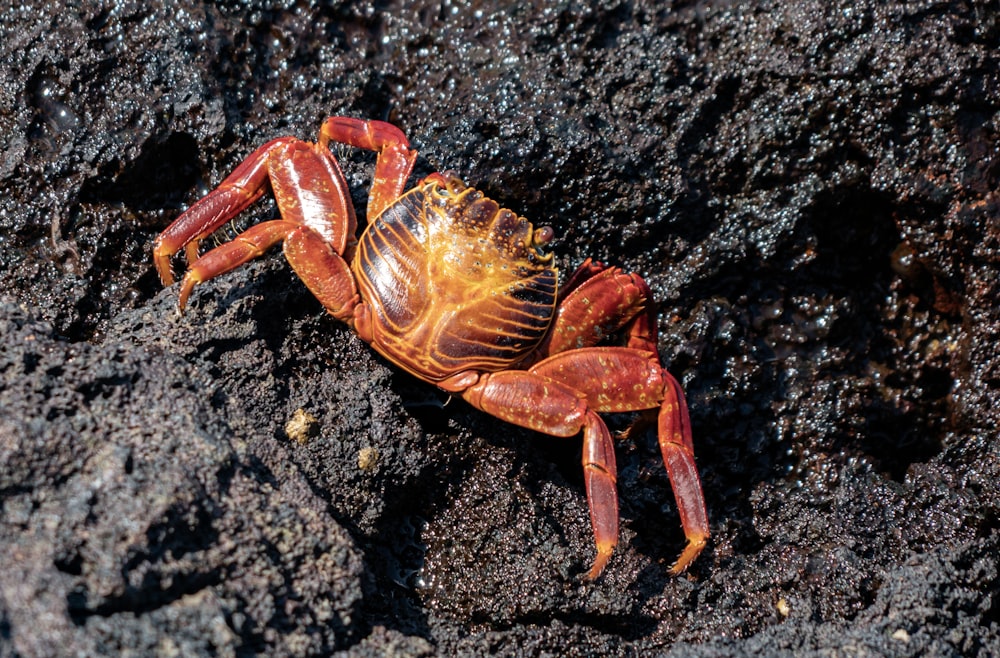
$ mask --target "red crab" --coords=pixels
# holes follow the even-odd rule
[[[559,289],[551,255],[538,250],[553,238],[551,227],[538,228],[450,174],[433,173],[404,192],[417,155],[400,129],[383,122],[331,116],[323,124],[316,144],[285,136],[266,143],[247,158],[218,187],[176,219],[155,241],[153,261],[164,285],[172,284],[171,257],[184,248],[189,265],[180,287],[179,306],[183,310],[194,285],[238,267],[280,243],[292,268],[331,315],[347,324],[384,357],[415,376],[461,397],[477,408],[512,424],[564,438],[583,432],[583,469],[597,554],[587,578],[598,578],[617,544],[619,520],[614,442],[599,413],[658,409],[657,428],[662,457],[670,477],[687,543],[671,571],[684,571],[705,546],[709,531],[702,489],[695,463],[686,404],[678,383],[661,365],[649,288],[641,277],[588,260]],[[329,148],[331,141],[378,152],[368,206],[368,226],[358,240],[355,213],[342,171]],[[270,186],[282,218],[253,225],[232,240],[199,256],[198,244],[262,196]],[[603,338],[621,331],[628,337],[626,347],[599,346]]]

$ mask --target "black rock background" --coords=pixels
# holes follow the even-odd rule
[[[514,8],[480,3],[169,3],[44,3],[36,0],[0,9],[0,551],[0,656],[97,655],[430,655],[434,654],[779,656],[784,655],[990,656],[1000,654],[1000,449],[996,432],[1000,409],[1000,276],[1000,10],[995,2],[558,3]],[[503,204],[557,230],[559,262],[567,271],[589,255],[644,274],[661,303],[661,353],[688,393],[714,537],[688,575],[666,573],[684,540],[652,435],[619,447],[623,543],[596,585],[579,579],[593,556],[577,441],[553,439],[503,425],[389,367],[319,308],[277,253],[199,288],[185,317],[175,314],[177,288],[162,290],[151,268],[150,247],[155,235],[262,141],[285,133],[310,138],[330,113],[384,119],[403,127],[421,153],[417,174],[450,168]],[[341,158],[362,217],[373,157],[344,149]],[[284,426],[301,408],[316,418],[290,437]],[[250,218],[271,217],[273,204],[263,203]]]

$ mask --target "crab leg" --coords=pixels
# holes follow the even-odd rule
[[[706,545],[709,534],[707,514],[700,478],[696,468],[688,408],[679,384],[674,377],[664,370],[663,374],[666,382],[665,395],[658,416],[658,436],[662,457],[673,488],[680,518],[688,543],[670,570],[674,573],[681,573],[694,561]]]
[[[565,300],[568,295],[586,281],[608,269],[605,265],[590,258],[587,258],[560,287],[557,305],[561,305]]]
[[[286,250],[289,261],[314,293],[335,316],[358,295],[351,276],[341,276],[348,269],[340,254],[350,257],[356,243],[356,219],[342,172],[327,148],[289,138],[271,141],[248,158],[215,190],[177,219],[159,238],[153,254],[162,278],[171,276],[169,257],[186,243],[192,263],[184,278],[179,298],[179,307],[183,310],[192,289],[197,284],[240,266],[291,236],[298,236]],[[282,219],[254,225],[232,240],[197,258],[197,241],[210,234],[261,195],[269,180]],[[344,289],[332,292],[332,280]],[[317,261],[314,265],[307,260],[314,253]],[[332,262],[331,253],[339,263]]]
[[[325,241],[316,233],[303,228],[290,234],[284,242],[284,253],[292,268],[313,294],[335,318],[352,324],[353,313],[360,300],[355,280],[346,261]]]
[[[687,540],[687,545],[671,570],[677,574],[687,568],[705,546],[709,534],[708,519],[700,480],[695,463],[688,410],[677,381],[660,365],[657,353],[627,348],[598,347],[562,352],[534,365],[529,372],[560,382],[585,395],[591,410],[599,412],[615,412],[636,411],[658,407],[658,440],[664,462],[674,493],[682,526]]]
[[[182,280],[178,301],[178,307],[182,312],[185,307],[189,296],[195,285],[232,270],[261,255],[273,246],[281,242],[289,233],[298,227],[294,222],[275,220],[252,226],[234,239],[207,252],[192,263]]]
[[[153,259],[161,281],[165,285],[173,284],[174,279],[170,264],[171,257],[186,246],[189,264],[197,259],[197,243],[214,232],[261,197],[266,190],[268,177],[267,163],[272,152],[295,139],[290,137],[282,137],[271,141],[258,148],[249,156],[214,190],[194,204],[159,235],[154,244]]]
[[[335,251],[349,258],[357,241],[356,234],[357,222],[346,181],[339,166],[328,149],[318,145],[296,140],[285,147],[269,164],[269,175],[277,206],[282,218],[309,228],[327,243]]]
[[[402,194],[415,162],[417,152],[410,149],[408,140],[398,128],[386,122],[345,117],[328,117],[320,129],[319,144],[326,147],[330,141],[378,152],[373,182],[370,190],[367,215],[370,219],[378,216]]]
[[[656,353],[656,325],[650,290],[644,280],[637,275],[625,273],[618,267],[605,267],[588,259],[570,278],[560,291],[560,298],[550,331],[537,350],[538,358],[576,348],[591,347],[623,328],[627,328],[629,347]]]
[[[586,578],[593,580],[601,574],[617,543],[619,514],[616,482],[617,472],[613,442],[606,426],[578,391],[544,376],[524,371],[502,371],[495,373],[482,375],[477,382],[462,392],[462,396],[474,406],[496,417],[516,425],[555,436],[570,437],[584,430],[583,464],[586,490],[597,551],[597,556]]]

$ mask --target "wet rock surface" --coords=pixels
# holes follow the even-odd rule
[[[999,304],[1000,17],[981,3],[615,4],[600,9],[564,2],[541,9],[445,4],[179,3],[161,10],[144,3],[66,7],[29,2],[0,10],[0,551],[0,655],[437,655],[996,655],[1000,650]],[[161,289],[148,256],[155,235],[263,141],[286,133],[309,139],[330,113],[390,120],[403,128],[421,153],[416,174],[448,169],[559,236],[554,249],[565,271],[590,256],[642,273],[660,302],[661,354],[687,390],[714,538],[683,578],[666,572],[684,540],[652,435],[618,445],[623,539],[604,577],[594,585],[581,581],[593,552],[576,440],[553,439],[503,425],[391,368],[327,315],[276,253],[199,287],[185,316],[175,314],[177,289]],[[374,158],[345,149],[338,152],[362,218]],[[275,213],[265,201],[228,233]]]

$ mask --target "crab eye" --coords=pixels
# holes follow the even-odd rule
[[[535,246],[543,246],[549,243],[555,237],[554,230],[548,226],[544,226],[536,229],[533,233],[532,241]]]

